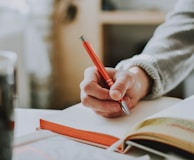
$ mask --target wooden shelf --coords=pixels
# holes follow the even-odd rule
[[[142,10],[138,11],[139,10],[135,10],[133,11],[102,11],[100,17],[100,23],[106,25],[143,25],[157,25],[163,22],[165,17],[165,15],[166,13],[159,11]]]

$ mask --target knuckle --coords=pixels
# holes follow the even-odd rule
[[[88,98],[89,97],[85,96],[81,98],[81,101],[84,106],[88,106],[89,104]]]
[[[92,86],[91,83],[87,83],[87,84],[82,85],[82,90],[87,93],[90,91]]]
[[[87,93],[87,92],[91,90],[91,83],[85,83],[83,80],[80,84],[80,88],[82,91]]]
[[[81,101],[84,106],[87,106],[88,104],[89,99],[88,101],[89,98],[88,95],[87,95],[82,92],[81,91],[80,97]]]

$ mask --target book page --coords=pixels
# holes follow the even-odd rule
[[[131,110],[131,114],[129,116],[125,116],[116,118],[105,118],[96,114],[92,110],[88,108],[83,106],[82,104],[78,104],[62,111],[59,113],[49,116],[42,117],[43,120],[45,120],[66,126],[68,126],[74,128],[83,130],[90,131],[107,134],[110,135],[120,138],[122,138],[130,128],[133,128],[133,126],[141,121],[145,118],[172,105],[181,101],[180,99],[165,97],[161,97],[161,98],[150,101],[143,101],[138,104],[135,108]]]
[[[192,121],[194,121],[194,95],[192,96],[187,98],[180,102],[176,104],[175,104],[166,110],[164,110],[153,115],[147,118],[147,119],[160,118],[169,118],[184,119]]]
[[[194,153],[194,117],[193,115],[194,111],[194,96],[192,96],[170,107],[147,118],[137,126],[135,131],[132,132],[134,133],[129,132],[128,135],[129,136],[125,139],[147,139],[165,143],[180,148],[189,152]]]
[[[152,140],[158,142],[160,142],[185,150],[194,154],[194,149],[193,151],[194,145],[194,121],[185,120],[181,119],[169,118],[158,118],[154,119],[149,119],[145,121],[131,134],[132,133],[127,134],[129,135],[126,139],[126,140],[130,139],[131,140],[137,139],[142,140],[140,139]]]

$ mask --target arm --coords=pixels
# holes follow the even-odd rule
[[[95,68],[89,68],[85,71],[84,78],[80,85],[81,93],[81,100],[84,105],[91,108],[98,114],[107,117],[116,117],[123,114],[119,104],[117,101],[123,97],[129,109],[135,106],[141,98],[156,98],[166,93],[173,88],[179,83],[191,72],[194,67],[194,0],[181,0],[175,7],[174,9],[168,16],[165,23],[158,28],[144,50],[143,53],[132,58],[121,61],[115,68],[105,68],[115,83],[111,87],[109,91],[104,85],[104,81],[98,72]]]
[[[194,0],[180,0],[175,7],[173,11],[169,13],[164,24],[160,25],[155,32],[154,35],[146,46],[141,55],[135,56],[133,58],[122,61],[115,68],[119,69],[131,70],[129,69],[134,66],[138,66],[145,70],[145,71],[150,77],[153,81],[153,85],[150,93],[146,98],[153,98],[158,97],[166,93],[172,89],[176,86],[193,70],[194,66],[194,5]]]

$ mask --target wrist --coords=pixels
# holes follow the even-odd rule
[[[129,71],[136,75],[136,79],[140,85],[142,90],[141,94],[141,98],[143,98],[148,95],[151,91],[152,86],[153,82],[153,80],[151,78],[144,69],[138,66],[135,66],[131,68],[130,67]]]

